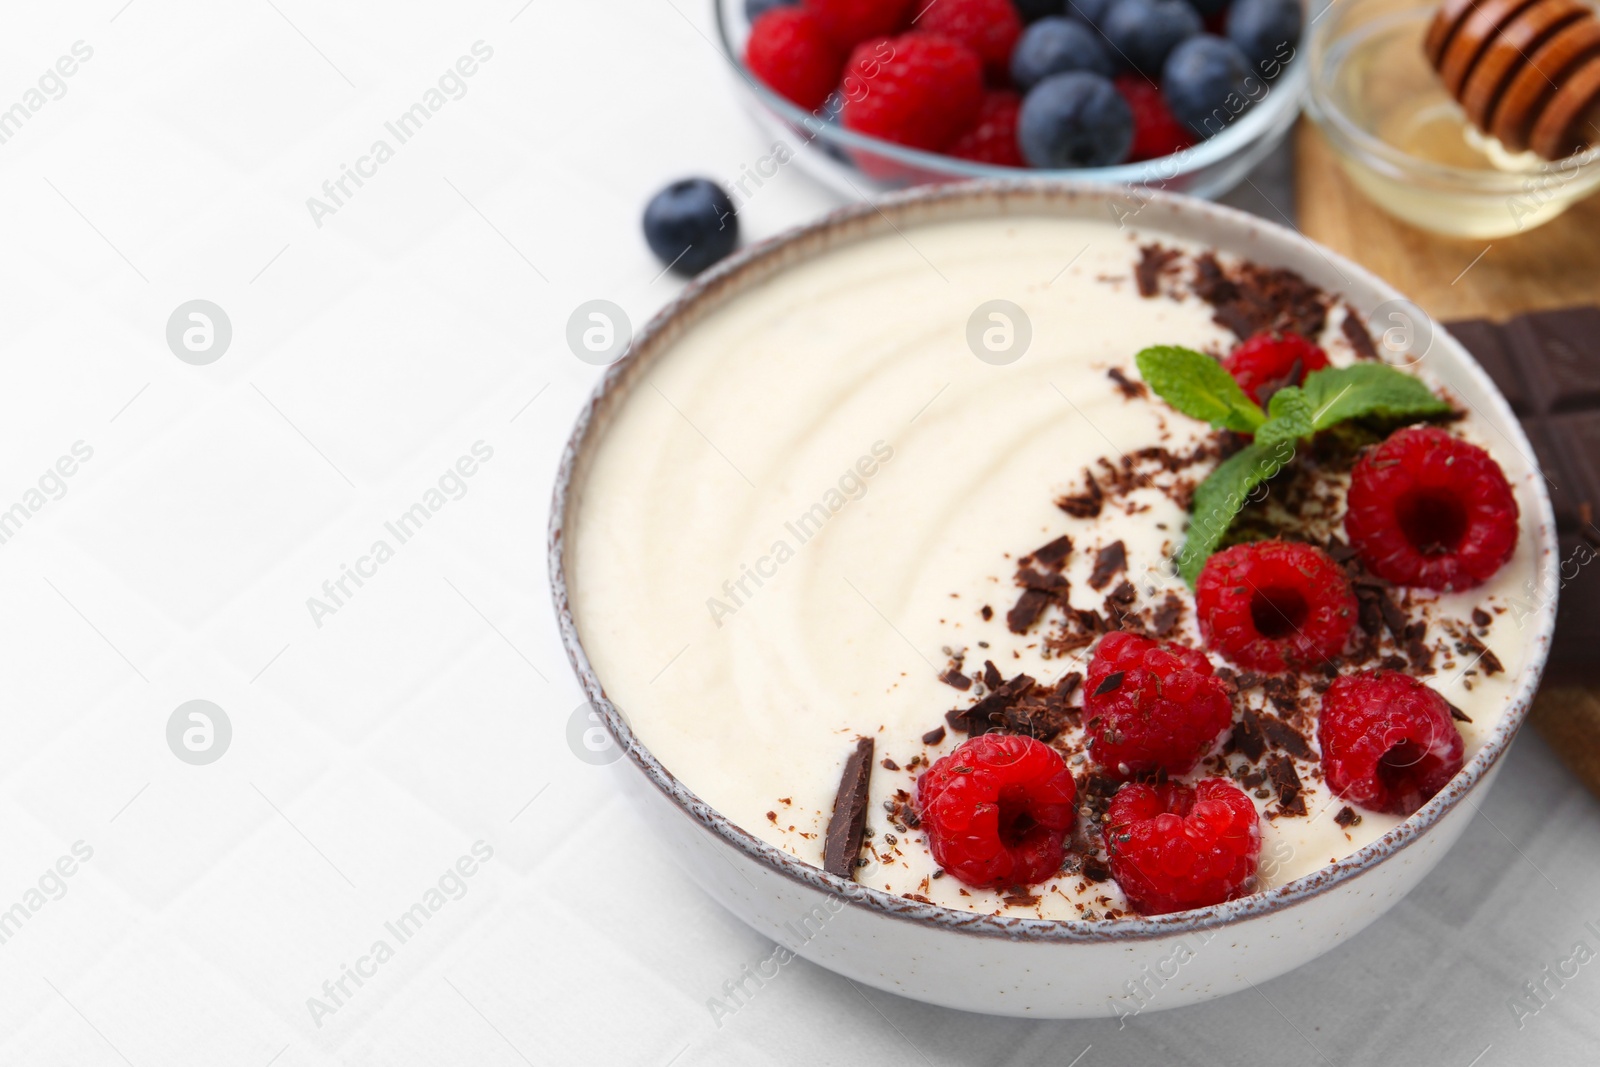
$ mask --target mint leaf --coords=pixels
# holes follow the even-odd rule
[[[1173,407],[1185,414],[1219,427],[1243,433],[1253,433],[1265,420],[1265,414],[1243,391],[1218,361],[1202,353],[1178,346],[1153,346],[1140,351],[1135,359],[1144,382]]]
[[[1273,394],[1269,403],[1268,420],[1255,434],[1256,443],[1271,447],[1282,441],[1294,442],[1314,433],[1314,408],[1304,391],[1300,387],[1289,386],[1280,389]]]
[[[1196,490],[1185,542],[1175,561],[1180,575],[1193,587],[1205,562],[1222,541],[1234,519],[1248,502],[1256,489],[1280,471],[1294,456],[1293,438],[1285,438],[1273,444],[1264,444],[1258,439],[1220,464]]]
[[[1447,413],[1451,410],[1448,404],[1441,400],[1419,379],[1396,368],[1372,361],[1344,367],[1319,370],[1307,375],[1302,389],[1313,413],[1313,430],[1320,431],[1347,420],[1375,416],[1398,418],[1422,417]]]

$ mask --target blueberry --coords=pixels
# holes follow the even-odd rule
[[[752,24],[762,15],[773,9],[797,5],[800,0],[744,0],[744,9],[747,20]]]
[[[1217,133],[1254,102],[1247,91],[1250,82],[1255,82],[1243,52],[1230,40],[1212,35],[1203,35],[1183,42],[1169,56],[1162,73],[1161,88],[1170,111],[1196,134],[1205,139]]]
[[[1301,35],[1303,15],[1299,0],[1235,0],[1227,15],[1226,30],[1228,38],[1240,48],[1247,60],[1264,72],[1270,64],[1274,69],[1292,57]]]
[[[1202,32],[1201,18],[1186,0],[1117,0],[1103,20],[1101,28],[1112,48],[1137,70],[1150,77],[1159,76],[1167,57],[1178,44]]]
[[[1114,73],[1114,66],[1104,44],[1097,34],[1083,23],[1057,16],[1041,20],[1029,26],[1017,43],[1011,57],[1011,76],[1018,89],[1026,92],[1050,75],[1080,70],[1111,77]]]
[[[730,254],[738,243],[738,224],[733,202],[720,185],[706,179],[692,178],[672,183],[652,198],[645,210],[643,222],[645,236],[651,250],[663,264],[670,264],[675,272],[688,276],[697,274]]]
[[[1063,13],[1065,0],[1013,0],[1013,5],[1024,22],[1030,23],[1049,16],[1059,15]]]
[[[1205,20],[1224,11],[1229,6],[1229,0],[1187,0]]]
[[[1068,16],[1095,28],[1100,29],[1115,0],[1066,0],[1065,10]]]
[[[1126,100],[1106,77],[1088,72],[1076,71],[1048,76],[1026,95],[1018,119],[1018,143],[1023,155],[1032,166],[1046,168],[1085,167],[1112,165],[1124,161],[1133,141],[1133,114]]]

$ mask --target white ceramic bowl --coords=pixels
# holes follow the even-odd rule
[[[588,659],[570,609],[565,558],[566,537],[582,522],[581,501],[587,458],[644,370],[709,312],[796,263],[855,241],[928,222],[1010,215],[1112,218],[1123,194],[1102,188],[986,183],[926,188],[868,206],[852,207],[739,254],[700,278],[648,325],[626,357],[609,370],[577,422],[556,481],[549,546],[552,583],[561,634],[581,685],[625,754],[622,781],[669,850],[706,891],[757,931],[808,959],[875,988],[958,1009],[1041,1018],[1094,1017],[1182,1006],[1258,984],[1313,959],[1366,927],[1422,879],[1463,832],[1528,710],[1548,649],[1556,609],[1551,596],[1528,625],[1530,650],[1509,705],[1484,745],[1450,784],[1409,820],[1355,853],[1296,881],[1222,905],[1151,918],[1057,921],[985,915],[916,902],[828,875],[745,832],[704,803],[653,757],[610,701]],[[1291,268],[1368,314],[1400,294],[1371,274],[1290,231],[1242,213],[1190,198],[1149,195],[1136,220],[1142,234],[1191,240],[1268,265]],[[1426,358],[1437,379],[1471,403],[1506,442],[1500,457],[1514,481],[1530,472],[1532,450],[1497,388],[1455,340],[1439,329]],[[1551,506],[1538,478],[1537,498],[1524,516],[1524,536],[1535,537],[1540,582],[1550,591],[1558,587],[1558,557]]]

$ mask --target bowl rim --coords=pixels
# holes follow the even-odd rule
[[[1280,76],[1271,81],[1257,77],[1266,88],[1262,98],[1219,133],[1178,152],[1148,160],[1092,168],[1016,168],[987,164],[900,145],[873,136],[857,133],[804,110],[766,86],[748,70],[735,44],[726,8],[734,0],[711,0],[716,30],[716,44],[730,68],[756,101],[783,119],[791,127],[805,130],[809,140],[820,140],[847,149],[863,150],[917,170],[969,179],[1048,181],[1077,181],[1145,185],[1172,182],[1249,150],[1288,112],[1298,113],[1309,92],[1309,60],[1303,53],[1309,37],[1310,23],[1303,30],[1292,57],[1284,62]],[[1276,98],[1282,101],[1276,104],[1263,104]]]
[[[1354,53],[1348,48],[1334,67],[1328,64],[1341,42],[1358,43],[1350,39],[1359,33],[1369,37],[1433,18],[1433,6],[1421,5],[1386,12],[1341,35],[1342,21],[1353,13],[1348,9],[1307,28],[1309,81],[1306,113],[1353,158],[1391,178],[1401,180],[1428,179],[1438,184],[1455,186],[1463,191],[1496,196],[1534,195],[1529,183],[1560,178],[1575,187],[1569,198],[1579,198],[1600,181],[1600,173],[1592,172],[1587,180],[1578,179],[1600,159],[1600,144],[1560,160],[1545,161],[1537,168],[1524,171],[1485,170],[1457,166],[1416,157],[1372,134],[1356,122],[1337,102],[1328,85]],[[1418,63],[1425,61],[1419,48]]]
[[[624,356],[608,367],[577,417],[556,471],[547,546],[552,596],[561,638],[583,693],[620,748],[652,785],[707,831],[754,862],[814,890],[889,917],[972,935],[1012,940],[1088,943],[1156,940],[1218,928],[1278,912],[1322,894],[1383,863],[1417,841],[1487,777],[1509,747],[1528,712],[1547,658],[1556,615],[1556,594],[1545,600],[1529,642],[1532,648],[1504,714],[1480,749],[1447,786],[1410,818],[1344,858],[1293,881],[1222,904],[1158,916],[1089,920],[999,916],[915,901],[835,876],[759,839],[707,804],[663,766],[633,732],[625,714],[613,704],[588,658],[572,612],[566,574],[565,531],[576,513],[581,463],[603,432],[597,420],[626,394],[645,366],[671,347],[677,322],[736,295],[748,275],[782,268],[784,254],[816,243],[810,254],[935,220],[915,217],[919,212],[945,210],[958,219],[962,209],[993,212],[1001,204],[1057,213],[1085,212],[1084,204],[1106,208],[1116,190],[1090,183],[964,182],[916,187],[873,202],[849,205],[741,250],[692,281],[639,331]],[[1299,245],[1389,301],[1405,299],[1394,288],[1361,267],[1289,229],[1241,211],[1187,196],[1145,191],[1146,202],[1175,220],[1186,216],[1245,235],[1253,231]],[[1474,381],[1490,403],[1485,417],[1539,473],[1534,453],[1502,394],[1464,347],[1440,327],[1433,342],[1452,348],[1461,373]],[[1537,564],[1541,589],[1559,590],[1559,551],[1552,508],[1546,487],[1536,478]],[[825,244],[831,234],[853,227],[861,231],[834,244]],[[1160,221],[1141,230],[1160,235]]]

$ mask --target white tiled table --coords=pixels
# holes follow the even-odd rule
[[[567,719],[580,701],[552,627],[542,551],[550,476],[569,423],[598,372],[564,349],[564,322],[578,302],[604,296],[641,322],[675,290],[643,248],[636,217],[650,191],[685,172],[727,177],[768,151],[735,102],[699,0],[326,4],[300,0],[100,0],[79,4],[9,4],[0,23],[0,108],[11,106],[80,39],[94,54],[0,146],[1,509],[20,501],[77,441],[92,452],[0,546],[4,734],[0,734],[0,910],[0,1018],[0,1064],[191,1065],[626,1063],[1420,1063],[1449,1065],[1593,1062],[1600,1043],[1600,964],[1583,966],[1519,1021],[1509,1002],[1582,943],[1599,951],[1600,823],[1596,806],[1535,737],[1523,740],[1462,845],[1395,913],[1328,958],[1258,992],[1128,1023],[1039,1024],[959,1015],[866,991],[798,961],[720,1026],[706,1002],[772,948],[702,898],[655,847],[597,769],[568,750]],[[452,99],[318,227],[305,206],[480,39],[494,51]],[[478,442],[494,452],[418,532],[320,619],[307,606]],[[210,366],[181,363],[165,344],[167,316],[194,297],[215,301],[232,320],[232,347]],[[200,697],[226,710],[234,736],[220,761],[192,767],[167,748],[166,723],[178,704]],[[764,237],[834,204],[791,166],[743,207],[746,235]],[[481,855],[403,942],[385,931],[478,844]],[[1241,195],[1272,217],[1287,195],[1269,171]],[[359,964],[368,975],[334,1000],[323,988]],[[381,937],[393,956],[361,963]]]

